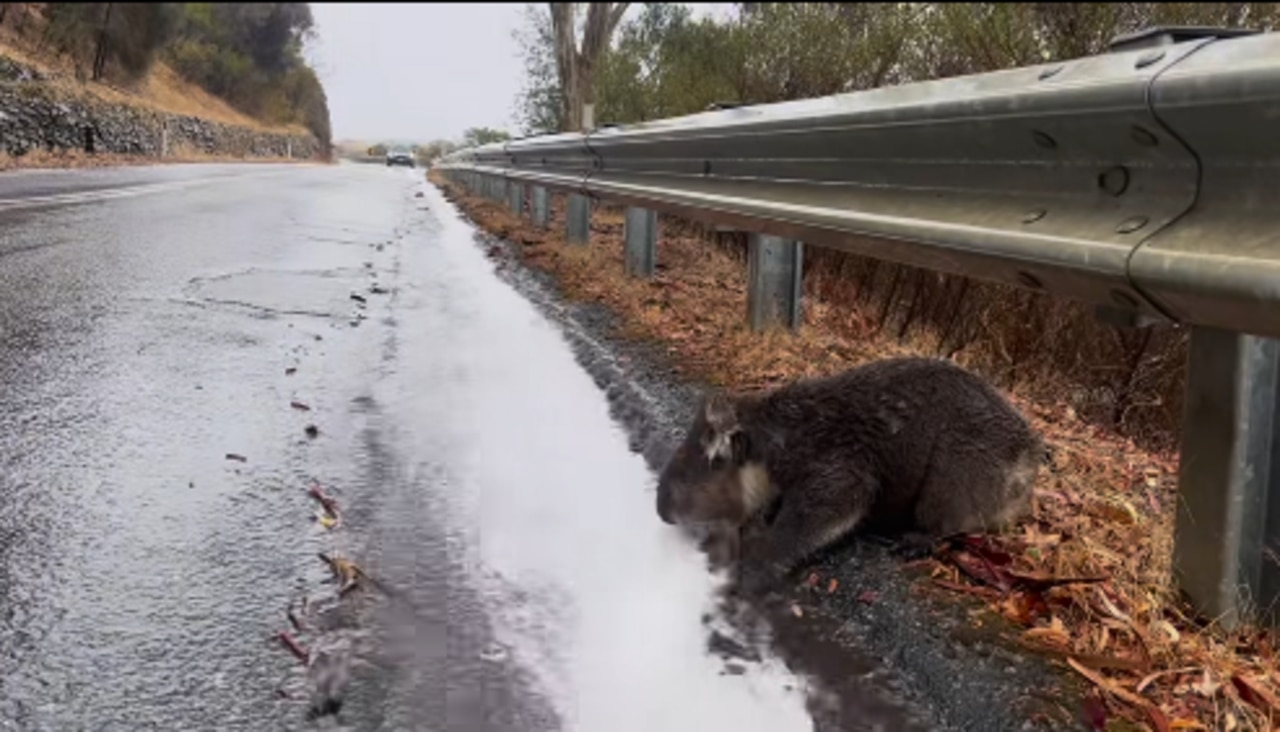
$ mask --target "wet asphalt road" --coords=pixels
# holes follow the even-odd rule
[[[360,167],[229,165],[6,174],[0,177],[0,730],[289,729],[306,727],[307,688],[301,667],[274,636],[289,627],[285,608],[305,595],[312,601],[303,643],[356,659],[342,724],[345,729],[554,729],[552,708],[490,650],[492,637],[479,603],[462,582],[452,538],[430,503],[448,477],[407,455],[376,391],[390,379],[413,382],[397,359],[397,305],[403,252],[431,234],[432,220],[420,198],[421,172]],[[315,553],[338,549],[405,589],[396,602],[335,608],[326,568]],[[345,506],[345,527],[327,533],[315,523],[305,489],[316,480]],[[381,626],[351,619],[362,614],[388,618]]]
[[[219,165],[0,174],[0,730],[258,730],[291,729],[646,732],[657,731],[1019,729],[1020,719],[989,702],[1003,677],[1016,692],[1040,676],[1012,661],[975,659],[929,639],[938,622],[909,612],[905,589],[880,607],[849,601],[836,623],[859,647],[826,659],[806,637],[792,643],[826,670],[831,689],[809,719],[789,677],[756,663],[734,672],[705,653],[708,585],[701,558],[655,518],[644,456],[671,438],[689,395],[661,380],[639,352],[613,357],[605,323],[556,304],[533,280],[499,281],[476,238],[418,172],[369,166]],[[342,714],[310,723],[311,684],[302,665],[278,641],[291,606],[304,625],[295,635],[314,655],[350,662]],[[338,602],[320,551],[354,557],[395,594],[358,593]],[[896,572],[864,561],[842,577],[841,585],[894,593]],[[343,525],[329,532],[314,522],[313,481],[343,506]],[[642,413],[672,417],[629,435],[621,428]]]

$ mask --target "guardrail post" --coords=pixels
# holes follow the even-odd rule
[[[625,246],[625,265],[627,274],[634,277],[652,277],[656,262],[657,216],[655,210],[633,207],[626,209],[624,234]]]
[[[1280,615],[1280,568],[1273,553],[1280,550],[1280,422],[1276,422],[1280,398],[1280,340],[1197,326],[1191,330],[1182,440],[1173,565],[1176,581],[1198,611],[1229,629],[1255,618],[1274,625]]]
[[[766,234],[752,233],[749,237],[748,268],[748,318],[752,330],[760,331],[778,323],[793,330],[799,326],[801,310],[801,281],[803,270],[803,243]]]
[[[525,194],[525,188],[522,183],[515,181],[507,181],[508,201],[512,213],[518,217],[523,215]]]
[[[533,221],[536,227],[544,229],[548,227],[550,218],[550,211],[548,190],[543,186],[533,186],[532,207]]]
[[[569,194],[567,209],[566,238],[569,243],[585,245],[589,242],[590,220],[590,200],[587,196],[577,193]]]

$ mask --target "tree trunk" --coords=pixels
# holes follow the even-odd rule
[[[555,39],[555,55],[561,90],[561,109],[562,131],[581,131],[586,126],[593,126],[593,110],[595,101],[594,74],[598,62],[608,47],[609,40],[629,5],[624,3],[588,3],[584,32],[580,48],[576,38],[576,3],[550,3],[552,26]],[[584,108],[588,117],[584,121]]]
[[[577,78],[578,65],[577,60],[578,54],[575,36],[575,3],[550,3],[553,33],[555,40],[555,56],[561,91],[561,118],[562,131],[576,130],[580,128],[580,115],[581,103]]]
[[[105,3],[104,15],[100,31],[92,69],[92,80],[99,81],[102,79],[105,69],[107,45],[108,26],[110,22],[112,7],[113,3]]]

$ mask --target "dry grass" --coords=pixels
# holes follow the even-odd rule
[[[132,105],[167,113],[191,116],[220,123],[263,131],[307,135],[308,131],[300,125],[278,126],[267,125],[234,109],[230,105],[199,87],[184,80],[164,63],[157,63],[143,79],[133,85],[121,86],[108,83],[77,80],[70,62],[40,53],[27,41],[19,37],[10,29],[0,27],[0,55],[37,70],[48,76],[47,86],[70,96],[88,96],[103,102]]]
[[[1098,695],[1085,712],[1101,730],[1124,719],[1138,729],[1270,730],[1280,710],[1273,634],[1252,629],[1230,632],[1196,622],[1169,590],[1177,459],[1168,430],[1138,438],[1147,448],[1061,397],[1065,376],[1038,383],[1034,377],[1009,378],[980,347],[952,350],[951,357],[1006,385],[1006,391],[1054,447],[1053,465],[1037,483],[1035,515],[1011,535],[970,541],[933,559],[933,584],[948,591],[984,597],[992,609],[1022,628],[1019,642],[1075,669],[1095,686]],[[603,208],[593,215],[591,244],[585,248],[564,245],[564,202],[553,197],[551,228],[544,233],[510,214],[504,205],[465,194],[432,171],[428,176],[484,229],[519,244],[523,263],[551,273],[567,298],[603,303],[619,315],[624,336],[660,343],[686,376],[737,389],[768,387],[799,377],[827,374],[874,358],[937,351],[936,346],[885,327],[884,308],[844,296],[821,276],[806,278],[806,318],[798,332],[751,333],[745,324],[746,270],[740,247],[718,243],[695,226],[663,220],[656,276],[649,281],[627,278],[622,267],[622,212]],[[1005,346],[1017,338],[1002,332]],[[839,274],[828,263],[827,278]],[[1019,347],[1034,350],[1034,340]]]

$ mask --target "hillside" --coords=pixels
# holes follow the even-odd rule
[[[323,88],[301,54],[302,43],[310,36],[312,22],[309,6],[301,3],[210,4],[194,3],[122,4],[7,3],[0,6],[0,73],[9,59],[10,72],[0,74],[0,81],[24,83],[50,95],[121,105],[263,133],[314,136],[323,150],[329,143],[329,113]]]

